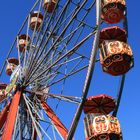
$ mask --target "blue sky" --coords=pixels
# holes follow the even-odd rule
[[[133,50],[135,64],[133,69],[127,74],[126,79],[125,85],[120,108],[119,107],[118,117],[121,123],[122,128],[124,137],[124,140],[136,140],[140,139],[139,132],[140,120],[139,122],[140,114],[140,100],[139,102],[140,95],[139,91],[140,83],[140,78],[139,74],[140,68],[140,49],[139,45],[140,39],[140,27],[139,29],[140,23],[139,8],[140,2],[137,0],[138,1],[127,0],[128,14],[129,39],[128,40]],[[18,0],[6,1],[2,0],[0,6],[0,20],[1,18],[0,25],[0,67],[1,67],[9,49],[14,39],[15,38],[20,27],[27,14],[35,1],[36,0]],[[110,94],[116,96],[117,85],[116,87],[117,83],[114,79],[113,81],[113,85],[110,86],[110,85],[105,82],[110,79],[110,76],[106,76],[105,80],[100,77],[93,81],[92,82],[91,87],[88,95],[92,95],[94,90],[94,94],[99,93],[106,92],[104,93],[109,92],[113,94]],[[83,136],[84,131],[80,128],[81,125],[77,128],[81,130],[81,135]],[[95,74],[99,75],[99,73],[98,69],[95,69]],[[0,80],[5,80],[5,77],[2,77]],[[80,123],[83,123],[82,118],[83,120],[83,116],[80,121]],[[78,135],[76,135],[77,140],[78,139]],[[84,137],[83,139],[80,140],[84,140]]]

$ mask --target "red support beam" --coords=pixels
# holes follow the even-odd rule
[[[21,93],[20,91],[17,91],[12,100],[11,103],[9,110],[9,111],[6,122],[2,136],[2,140],[11,140],[12,138],[12,134],[13,132],[16,119],[17,111],[18,111],[18,107],[20,99]]]
[[[0,113],[0,130],[2,128],[7,118],[8,112],[10,106],[10,102],[8,105],[4,107],[4,108]]]
[[[55,127],[59,133],[63,138],[64,139],[66,139],[68,132],[68,131],[65,126],[64,126],[60,120],[53,111],[50,107],[46,102],[42,102],[42,104],[41,102],[42,106],[44,109],[46,113],[51,120]]]

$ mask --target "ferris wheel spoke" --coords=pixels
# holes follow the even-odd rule
[[[29,105],[32,110],[32,112],[36,114],[36,116],[39,120],[43,120],[42,116],[40,115],[38,110],[36,108],[37,106],[33,104],[31,100],[26,96],[27,101]]]
[[[77,29],[80,29],[82,27],[83,29],[81,30],[82,33],[82,30],[83,30],[85,25],[82,24],[79,24],[76,29],[73,29],[73,27],[71,29],[70,33],[66,37],[64,37],[64,39],[61,39],[61,42],[58,42],[57,45],[58,45],[68,38],[67,42],[66,43],[68,45],[68,43],[69,43],[76,32],[75,31],[78,31]],[[80,36],[81,33],[79,33],[77,41],[75,41],[75,44],[76,44]],[[84,20],[86,16],[84,16],[84,18],[82,20]],[[94,31],[96,28],[94,28]],[[73,23],[74,23],[74,22]],[[69,38],[68,37],[69,37]],[[78,53],[77,54],[78,54]]]
[[[59,66],[64,66],[62,65],[68,64],[72,62],[74,62],[80,59],[80,61],[81,61],[83,57],[82,56],[78,56],[78,57],[73,58],[63,62],[54,66],[52,69]]]
[[[67,25],[60,34],[59,36],[55,41],[52,47],[50,47],[46,53],[45,57],[44,57],[40,63],[42,63],[46,57],[50,52],[56,44],[57,42],[60,38],[66,31],[69,26],[72,22],[73,20],[80,11],[83,6],[84,6],[87,1],[88,0],[85,0],[81,5],[76,11],[70,20]],[[49,36],[48,38],[44,46],[46,46],[48,42]],[[40,58],[40,55],[39,56]]]
[[[56,43],[60,38],[63,34],[64,36],[64,34],[70,25],[78,14],[81,9],[82,5],[83,7],[86,2],[84,1],[82,4],[77,10],[71,18],[70,20],[62,31],[58,37],[55,41],[53,45],[53,46],[57,44]],[[80,26],[80,25],[81,24],[77,25]],[[73,27],[72,26],[72,28],[73,28]]]
[[[28,133],[30,130],[27,130],[25,131],[26,133],[25,132],[24,139],[26,137],[26,134],[27,136],[29,135],[29,136],[32,136],[29,138],[28,139],[32,139],[34,138],[37,139],[37,137],[39,137],[39,140],[41,135],[41,140],[43,138],[43,133],[45,135],[48,140],[52,140],[51,137],[45,131],[39,122],[39,121],[42,121],[46,123],[51,124],[49,122],[46,122],[44,119],[39,119],[38,117],[37,120],[34,118],[36,125],[38,127],[38,129],[40,131],[40,136],[38,136],[38,134],[36,130],[36,127],[34,127],[34,125],[32,125],[32,135],[27,133]],[[29,126],[25,127],[29,129]],[[30,113],[29,113],[29,116],[30,116]],[[27,96],[26,96],[27,97]],[[33,115],[33,114],[32,114]],[[34,117],[34,116],[33,117]]]
[[[79,39],[82,34],[82,32],[83,32],[85,27],[87,27],[92,27],[88,25],[88,26],[87,25],[84,21],[86,18],[91,8],[95,5],[95,0],[88,9],[82,18],[83,19],[78,20],[76,16],[75,21],[78,21],[79,22],[78,26],[79,28],[82,24],[83,25],[82,28],[82,29],[79,33],[79,35],[78,35],[74,45],[76,45],[76,43],[77,43]],[[96,31],[97,27],[95,26],[94,28],[90,28],[94,30],[92,31]],[[72,36],[71,36],[69,40],[71,40],[74,35]]]
[[[44,77],[39,78],[35,81],[33,82],[38,84],[40,81],[39,87],[40,85],[43,86],[47,85],[47,83],[53,79],[54,79],[54,76],[55,78],[57,74],[58,76],[57,72],[49,74],[46,76],[42,76]]]
[[[52,67],[51,71],[54,71],[54,74],[55,72],[61,73],[58,70],[63,67],[62,66],[64,66],[70,63],[72,63],[72,62],[78,61],[78,64],[73,67],[76,67],[83,60],[83,57],[82,56],[78,56],[79,57],[72,58],[68,60],[54,66],[54,67]],[[47,68],[49,64],[46,65],[43,65],[36,73],[38,73],[40,70],[44,69],[46,67]],[[54,68],[57,68],[57,70],[54,69]],[[48,75],[48,73],[45,76]],[[49,77],[50,77],[50,74]],[[57,59],[56,60],[57,60]],[[79,61],[78,60],[79,60]]]
[[[51,124],[49,122],[46,122],[43,118],[37,118],[37,120],[34,118],[37,127],[38,126],[39,129],[40,129],[41,138],[43,138],[43,134],[45,134],[45,135],[49,140],[51,140],[51,137],[48,135],[39,122],[39,121],[42,121],[48,124]],[[34,131],[35,131],[35,133],[37,133],[36,135],[36,138],[38,135],[37,131],[36,131],[36,127],[34,127]],[[32,135],[33,137],[34,135]],[[27,98],[27,95],[26,98]],[[29,114],[30,114],[30,111]],[[42,133],[44,133],[42,134]],[[29,102],[28,103],[29,103]],[[33,108],[32,108],[33,109]],[[36,113],[36,112],[35,112]],[[33,115],[33,114],[32,114]],[[36,116],[37,117],[37,116]]]
[[[37,123],[39,127],[41,130],[49,140],[53,140],[51,138],[42,127],[39,123]],[[42,136],[43,138],[43,135]]]
[[[48,87],[50,87],[62,81],[71,76],[76,74],[77,73],[78,73],[83,70],[89,67],[87,66],[89,65],[85,66],[69,74],[68,74],[65,76],[49,84],[48,83]]]
[[[84,26],[84,24],[80,24],[79,26],[74,29],[62,39],[61,40],[61,41],[57,43],[57,46],[63,43],[64,42],[66,42],[64,41],[69,42],[70,42],[71,39],[69,38],[72,38],[75,33],[82,27]],[[66,41],[68,39],[70,41]],[[69,43],[65,43],[67,44]]]
[[[52,76],[53,78],[55,76],[56,79],[56,76],[60,75],[60,74],[66,76],[70,76],[72,72],[75,72],[73,71],[77,68],[75,67],[78,67],[80,62],[82,61],[80,59],[79,62],[78,61],[76,65],[74,65],[74,68],[73,66],[68,74],[64,74],[64,73],[59,71],[60,67],[64,66],[62,65],[58,65],[58,68],[56,70],[52,69],[51,71],[53,72],[49,74],[47,74],[48,72],[46,74],[45,73],[43,77],[42,75],[42,77],[37,79],[36,81],[40,82],[39,81],[41,82],[43,80],[44,82],[45,78],[47,80],[48,79],[50,81],[55,80],[54,79],[54,78],[51,80]],[[76,71],[79,72],[79,71],[80,70]],[[47,83],[49,82],[45,82]],[[65,62],[64,61],[64,63],[65,63]],[[66,62],[66,64],[67,64],[67,63]],[[76,75],[76,72],[75,73]],[[46,75],[47,75],[47,76],[46,77]]]
[[[31,92],[33,91],[25,91],[32,94],[34,93],[36,95],[40,96],[44,96],[44,98],[48,98],[48,97],[60,100],[72,103],[79,104],[81,102],[81,98],[80,97],[72,96],[68,96],[60,94],[56,94],[48,93],[41,91]]]
[[[74,67],[73,69],[75,69],[77,65],[78,66],[78,63],[80,63],[81,60],[79,60],[79,62],[77,62],[77,64]],[[60,73],[58,70],[60,67],[57,68],[57,70],[54,71],[53,69],[54,72]],[[45,66],[44,65],[38,71],[39,72],[40,70],[44,69]],[[44,79],[44,77],[47,79],[47,77],[49,77],[50,75],[46,77],[45,77],[45,74],[44,77],[43,77],[39,79],[40,80],[40,79]],[[83,55],[80,55],[78,54],[80,56],[79,58],[81,57],[81,58],[84,58],[84,56]],[[56,57],[57,55],[53,57],[56,58],[56,60],[62,55],[58,56],[58,58]],[[60,51],[62,53],[63,51]],[[63,62],[66,63],[66,62]],[[47,68],[47,65],[46,65]],[[77,53],[76,53],[77,54]],[[37,73],[37,72],[36,72]],[[54,73],[55,74],[55,73]],[[47,75],[47,74],[46,74]],[[52,74],[53,75],[53,74]]]
[[[70,2],[75,5],[77,5],[76,1],[71,0],[73,1]],[[81,8],[86,11],[90,10],[88,9],[90,8],[83,8],[85,7]],[[92,6],[95,5],[96,0],[94,0]]]
[[[56,64],[68,55],[71,56],[83,43],[92,36],[93,36],[94,33],[91,33],[87,36],[80,42],[70,50],[65,54],[62,56],[56,61],[54,62],[56,63],[54,63],[47,68],[46,70],[42,71],[39,75],[34,78],[33,79],[33,80],[26,84],[26,86],[33,82],[35,80],[43,74],[50,69]]]
[[[58,19],[57,19],[56,23],[50,33],[45,44],[47,44],[52,35],[55,28],[61,19],[62,15],[64,14],[66,9],[67,9],[68,5],[69,4],[71,0],[68,0],[64,6],[60,14],[59,15]],[[33,55],[31,59],[32,60],[34,60],[32,58],[36,58],[40,49],[40,47],[38,47],[36,51],[35,55]],[[40,46],[42,45],[45,35],[47,32],[48,28],[47,28],[43,36],[41,41]],[[42,49],[40,54],[42,54],[42,53],[44,50],[46,45],[44,45],[44,47]],[[31,61],[29,67],[32,66],[33,63],[32,62],[34,61]],[[49,26],[51,22],[50,23],[51,19],[48,24]],[[38,59],[40,56],[39,54],[39,56]]]
[[[55,129],[53,125],[52,124],[52,128],[54,140],[56,140],[56,138]]]
[[[51,58],[50,59],[49,61],[48,59],[46,66],[52,59],[53,58],[57,59],[56,60],[62,55],[60,54],[65,54],[63,52],[65,49],[65,45],[59,52],[59,49],[58,51],[56,47],[54,50],[55,51],[51,53],[58,52],[56,55]],[[35,70],[32,72],[33,73]]]
[[[66,74],[65,72],[65,74],[59,71],[58,70],[60,69],[58,68],[54,71],[57,71],[58,73],[56,74],[60,74],[64,76],[66,77],[64,78],[66,78],[74,74],[76,74],[76,73],[81,71],[85,69],[87,66],[83,66],[85,67],[81,66],[81,68],[77,69],[76,68],[80,66],[80,64],[82,61],[82,59],[78,61],[71,69],[70,71],[69,69],[69,73]],[[62,77],[61,79],[63,79]],[[55,78],[56,78],[56,77],[55,76]],[[53,80],[54,80],[54,79],[53,78]],[[51,79],[51,81],[52,81],[52,80]]]
[[[75,13],[76,12],[78,11],[76,10],[80,10],[76,8],[80,7],[78,6],[73,10],[72,14],[69,15],[71,15],[70,21],[69,21],[67,25],[66,23],[66,19],[70,16],[66,16],[65,20],[64,21],[62,20],[61,24],[58,25],[60,26],[56,29],[55,28],[56,31],[53,32],[59,32],[57,30],[60,29],[60,27],[62,24],[66,25],[62,28],[64,28],[64,31],[63,29],[61,33],[60,32],[61,36],[60,34],[57,39],[56,38],[55,42],[58,42],[61,37],[64,33],[65,31],[66,29],[67,31],[67,29],[72,21],[71,20],[73,20],[75,16]],[[76,13],[77,15],[79,13]],[[62,16],[63,18],[65,17],[63,16]]]
[[[56,70],[54,72],[51,76],[50,74],[51,78],[50,77],[48,82],[48,77],[50,76],[46,77],[45,76],[39,79],[38,78],[38,82],[40,80],[42,80],[43,84],[42,86],[48,86],[49,87],[58,83],[66,79],[71,76],[76,74],[85,69],[89,66],[87,65],[82,67],[76,70],[75,71],[76,66],[76,64],[74,68],[73,66],[73,68],[69,73],[65,74],[57,70],[59,69],[59,68]],[[54,81],[54,79],[55,79],[59,76],[57,75],[61,75],[60,74],[64,76],[65,77],[61,77],[61,78]]]
[[[60,101],[60,100],[63,101],[76,104],[80,104],[80,102],[78,101],[72,100],[74,99],[69,99],[64,97],[54,96],[50,97],[52,96],[47,96],[49,97],[57,99]]]
[[[82,57],[87,59],[88,61],[89,59],[90,58],[85,55],[75,51],[74,54],[75,54]],[[56,51],[59,53],[65,54],[61,51],[59,50]]]
[[[63,9],[62,8],[62,13],[60,9],[60,14],[58,10],[56,13],[54,12],[52,13],[50,19],[49,17],[49,21],[47,21],[46,25],[46,29],[44,33],[41,41],[40,46],[42,45],[43,41],[45,38],[43,37],[47,36],[45,35],[49,33],[50,36],[53,36],[53,32],[51,31],[52,32],[48,31],[49,25],[50,27],[52,23],[50,23],[54,20],[54,16],[56,20],[57,19],[56,25],[54,26],[56,26],[61,18],[62,15],[62,18],[65,13],[65,8],[66,10],[69,2],[68,0],[67,2]],[[55,7],[59,6],[59,2],[62,0],[58,0]],[[56,16],[54,14],[58,14]],[[55,10],[55,9],[54,8],[54,10]],[[53,29],[52,28],[52,30],[53,30]]]
[[[61,39],[61,41],[62,43],[64,39],[65,40],[66,37],[67,39],[67,36],[73,35],[71,37],[71,39],[74,34],[75,34],[75,30],[76,32],[78,28],[82,26],[83,27],[87,27],[93,29],[91,30],[95,29],[89,25],[87,25],[84,21],[88,13],[87,11],[84,16],[84,18],[83,16],[81,20],[78,20],[79,19],[75,18],[72,25],[70,26],[72,26],[70,31],[69,34],[63,39]],[[80,22],[79,23],[77,26],[77,27],[74,31],[73,27],[74,29],[74,25],[76,21]],[[58,30],[59,29],[60,31],[61,27],[60,29],[61,25],[62,24],[63,26],[64,22],[63,24],[62,22],[59,27],[57,27],[59,28],[55,30]],[[64,19],[66,20],[68,19]],[[65,22],[66,22],[67,21],[65,21]],[[61,38],[62,38],[62,37],[61,36]]]
[[[83,61],[84,57],[82,57],[82,59],[77,62],[71,69],[69,72],[69,74],[74,73],[72,72],[76,71],[77,67],[80,67],[80,65]],[[82,66],[82,68],[83,68],[83,67]],[[68,75],[68,74],[67,73],[67,75]]]
[[[70,17],[70,20],[73,14],[74,14],[78,7],[77,5],[77,8],[76,8],[63,20],[62,21],[59,25],[60,26],[56,26],[58,27],[54,30],[54,32],[58,32],[58,31],[62,26],[63,28],[67,25],[67,21]]]
[[[55,57],[52,57],[50,59],[47,63],[48,64],[51,60],[52,62],[52,58],[57,58],[57,55],[60,56],[60,52],[56,54]],[[56,51],[56,47],[52,53],[52,56],[54,55],[57,50]],[[61,51],[61,54],[64,50],[63,48]],[[31,72],[34,73],[34,72],[35,71]],[[39,60],[41,61],[40,58]],[[64,48],[65,48],[65,47],[64,46]],[[36,62],[37,62],[37,61],[36,60]],[[43,62],[42,61],[42,63],[43,63]],[[38,63],[37,64],[38,66]]]
[[[72,97],[66,96],[63,95],[63,97],[60,93],[60,95],[51,94],[47,94],[46,93],[47,97],[55,98],[59,100],[68,102],[76,104],[79,104],[81,101],[81,99],[77,97],[74,97],[70,96]],[[79,100],[78,101],[78,99],[79,99]]]
[[[36,125],[36,121],[33,115],[29,105],[27,101],[26,95],[24,93],[23,96],[24,100],[29,112],[29,114],[31,118],[37,133],[37,134],[39,138],[39,140],[42,140],[42,135],[39,129],[38,128],[37,123]]]
[[[54,73],[50,73],[50,75],[48,70],[45,75],[44,73],[44,76],[41,76],[41,78],[36,79],[40,81],[42,78],[42,80],[47,79],[51,76],[52,76],[58,73],[59,72],[54,71]],[[40,73],[44,68],[46,66],[43,65],[40,69],[36,71],[36,73]],[[50,64],[49,62],[48,65],[46,65],[47,68]],[[31,79],[30,77],[29,81]],[[51,62],[51,59],[50,60]],[[60,66],[59,65],[59,67],[60,67]],[[57,69],[58,69],[58,68],[57,67]]]
[[[83,67],[81,66],[82,67],[81,69],[79,68],[76,73],[76,68],[79,67],[81,62],[84,62],[82,61],[83,59],[83,58],[79,60],[69,71],[70,72],[64,73],[59,71],[60,67],[62,66],[60,65],[55,71],[56,73],[57,71],[57,75],[54,77],[57,78],[56,76],[58,76],[60,74],[66,77],[65,79],[74,74],[75,74],[81,70],[83,70]],[[50,84],[52,81],[53,80],[50,80]],[[62,77],[61,79],[63,79]],[[54,71],[53,69],[52,70]],[[72,73],[73,73],[73,74],[72,75]],[[53,79],[54,81],[54,78]]]
[[[75,53],[80,55],[80,54],[75,52]],[[97,28],[93,29],[96,30],[96,29]],[[87,57],[86,56],[86,58],[87,58]],[[34,69],[34,71],[35,71],[35,70]]]
[[[63,42],[63,40],[67,39],[67,37],[70,37],[66,44],[68,45],[68,44],[72,38],[75,32],[75,30],[74,30],[69,34],[62,40],[60,41]],[[89,58],[84,55],[79,53],[75,51],[74,53],[80,56],[82,56],[88,59],[89,61]],[[76,45],[77,42],[80,36],[82,31],[84,30],[82,28],[81,32],[80,32],[78,37],[77,40],[76,40],[74,45]],[[77,29],[80,29],[78,28],[83,27],[82,23],[81,25],[76,28],[76,30],[77,32]],[[93,32],[96,31],[96,26],[93,31]],[[62,51],[57,50],[57,51],[62,53]],[[72,36],[70,36],[71,34],[72,32]],[[61,43],[56,44],[59,45]]]

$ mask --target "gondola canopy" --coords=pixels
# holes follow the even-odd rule
[[[83,108],[85,113],[87,114],[92,113],[108,114],[112,111],[113,111],[116,106],[116,102],[115,101],[112,97],[105,94],[103,94],[96,96],[92,96],[86,99],[84,106],[84,108]]]

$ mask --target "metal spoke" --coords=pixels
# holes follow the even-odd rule
[[[40,65],[45,59],[54,47],[57,43],[57,42],[60,38],[66,31],[69,26],[72,22],[73,20],[80,11],[83,6],[84,6],[87,1],[88,0],[85,0],[82,4],[76,11],[70,20],[67,25],[60,34],[58,38],[57,38],[53,44],[48,50],[45,55],[39,63],[37,67],[36,67],[34,71],[37,70]],[[46,46],[48,42],[49,36],[48,38],[44,46]],[[44,50],[44,49],[43,48],[43,50]],[[40,58],[40,55],[39,56]]]
[[[62,11],[59,16],[54,27],[49,35],[47,40],[45,44],[46,44],[47,44],[47,43],[49,40],[53,32],[53,31],[57,25],[61,18],[61,17],[65,11],[65,10],[70,2],[70,0],[68,0],[64,7],[63,7]],[[42,45],[45,35],[48,29],[49,28],[47,28],[43,37],[41,41],[40,45]],[[33,58],[36,58],[40,48],[38,47],[36,52]],[[46,45],[44,45],[44,46],[41,51],[40,53],[41,55],[44,50]],[[30,63],[29,70],[31,65],[32,67],[33,62],[34,61],[30,62]],[[49,26],[50,24],[50,20],[48,24]],[[39,54],[39,56],[38,59],[40,56]],[[30,73],[29,71],[28,73]]]
[[[46,98],[48,97],[55,98],[59,100],[63,100],[63,101],[75,103],[75,104],[79,104],[81,102],[81,98],[79,97],[71,96],[67,96],[59,94],[46,93],[42,91],[42,92],[37,91],[39,92],[36,91],[36,92],[26,90],[26,92],[27,92],[31,94],[35,94],[40,96],[44,96],[45,94]]]
[[[36,124],[36,122],[33,115],[31,110],[29,106],[27,101],[26,96],[27,95],[23,94],[23,97],[27,107],[32,120],[35,128],[38,136],[39,138],[39,140],[42,140],[42,136],[41,133]]]
[[[91,33],[86,37],[79,43],[74,47],[70,50],[64,55],[61,57],[56,61],[54,62],[56,63],[54,63],[45,70],[38,75],[37,77],[33,78],[33,80],[26,84],[26,86],[33,82],[35,80],[40,76],[45,73],[45,72],[51,68],[53,67],[51,66],[53,66],[58,63],[58,62],[64,58],[68,55],[70,56],[71,55],[79,48],[82,44],[94,34],[94,32]]]

